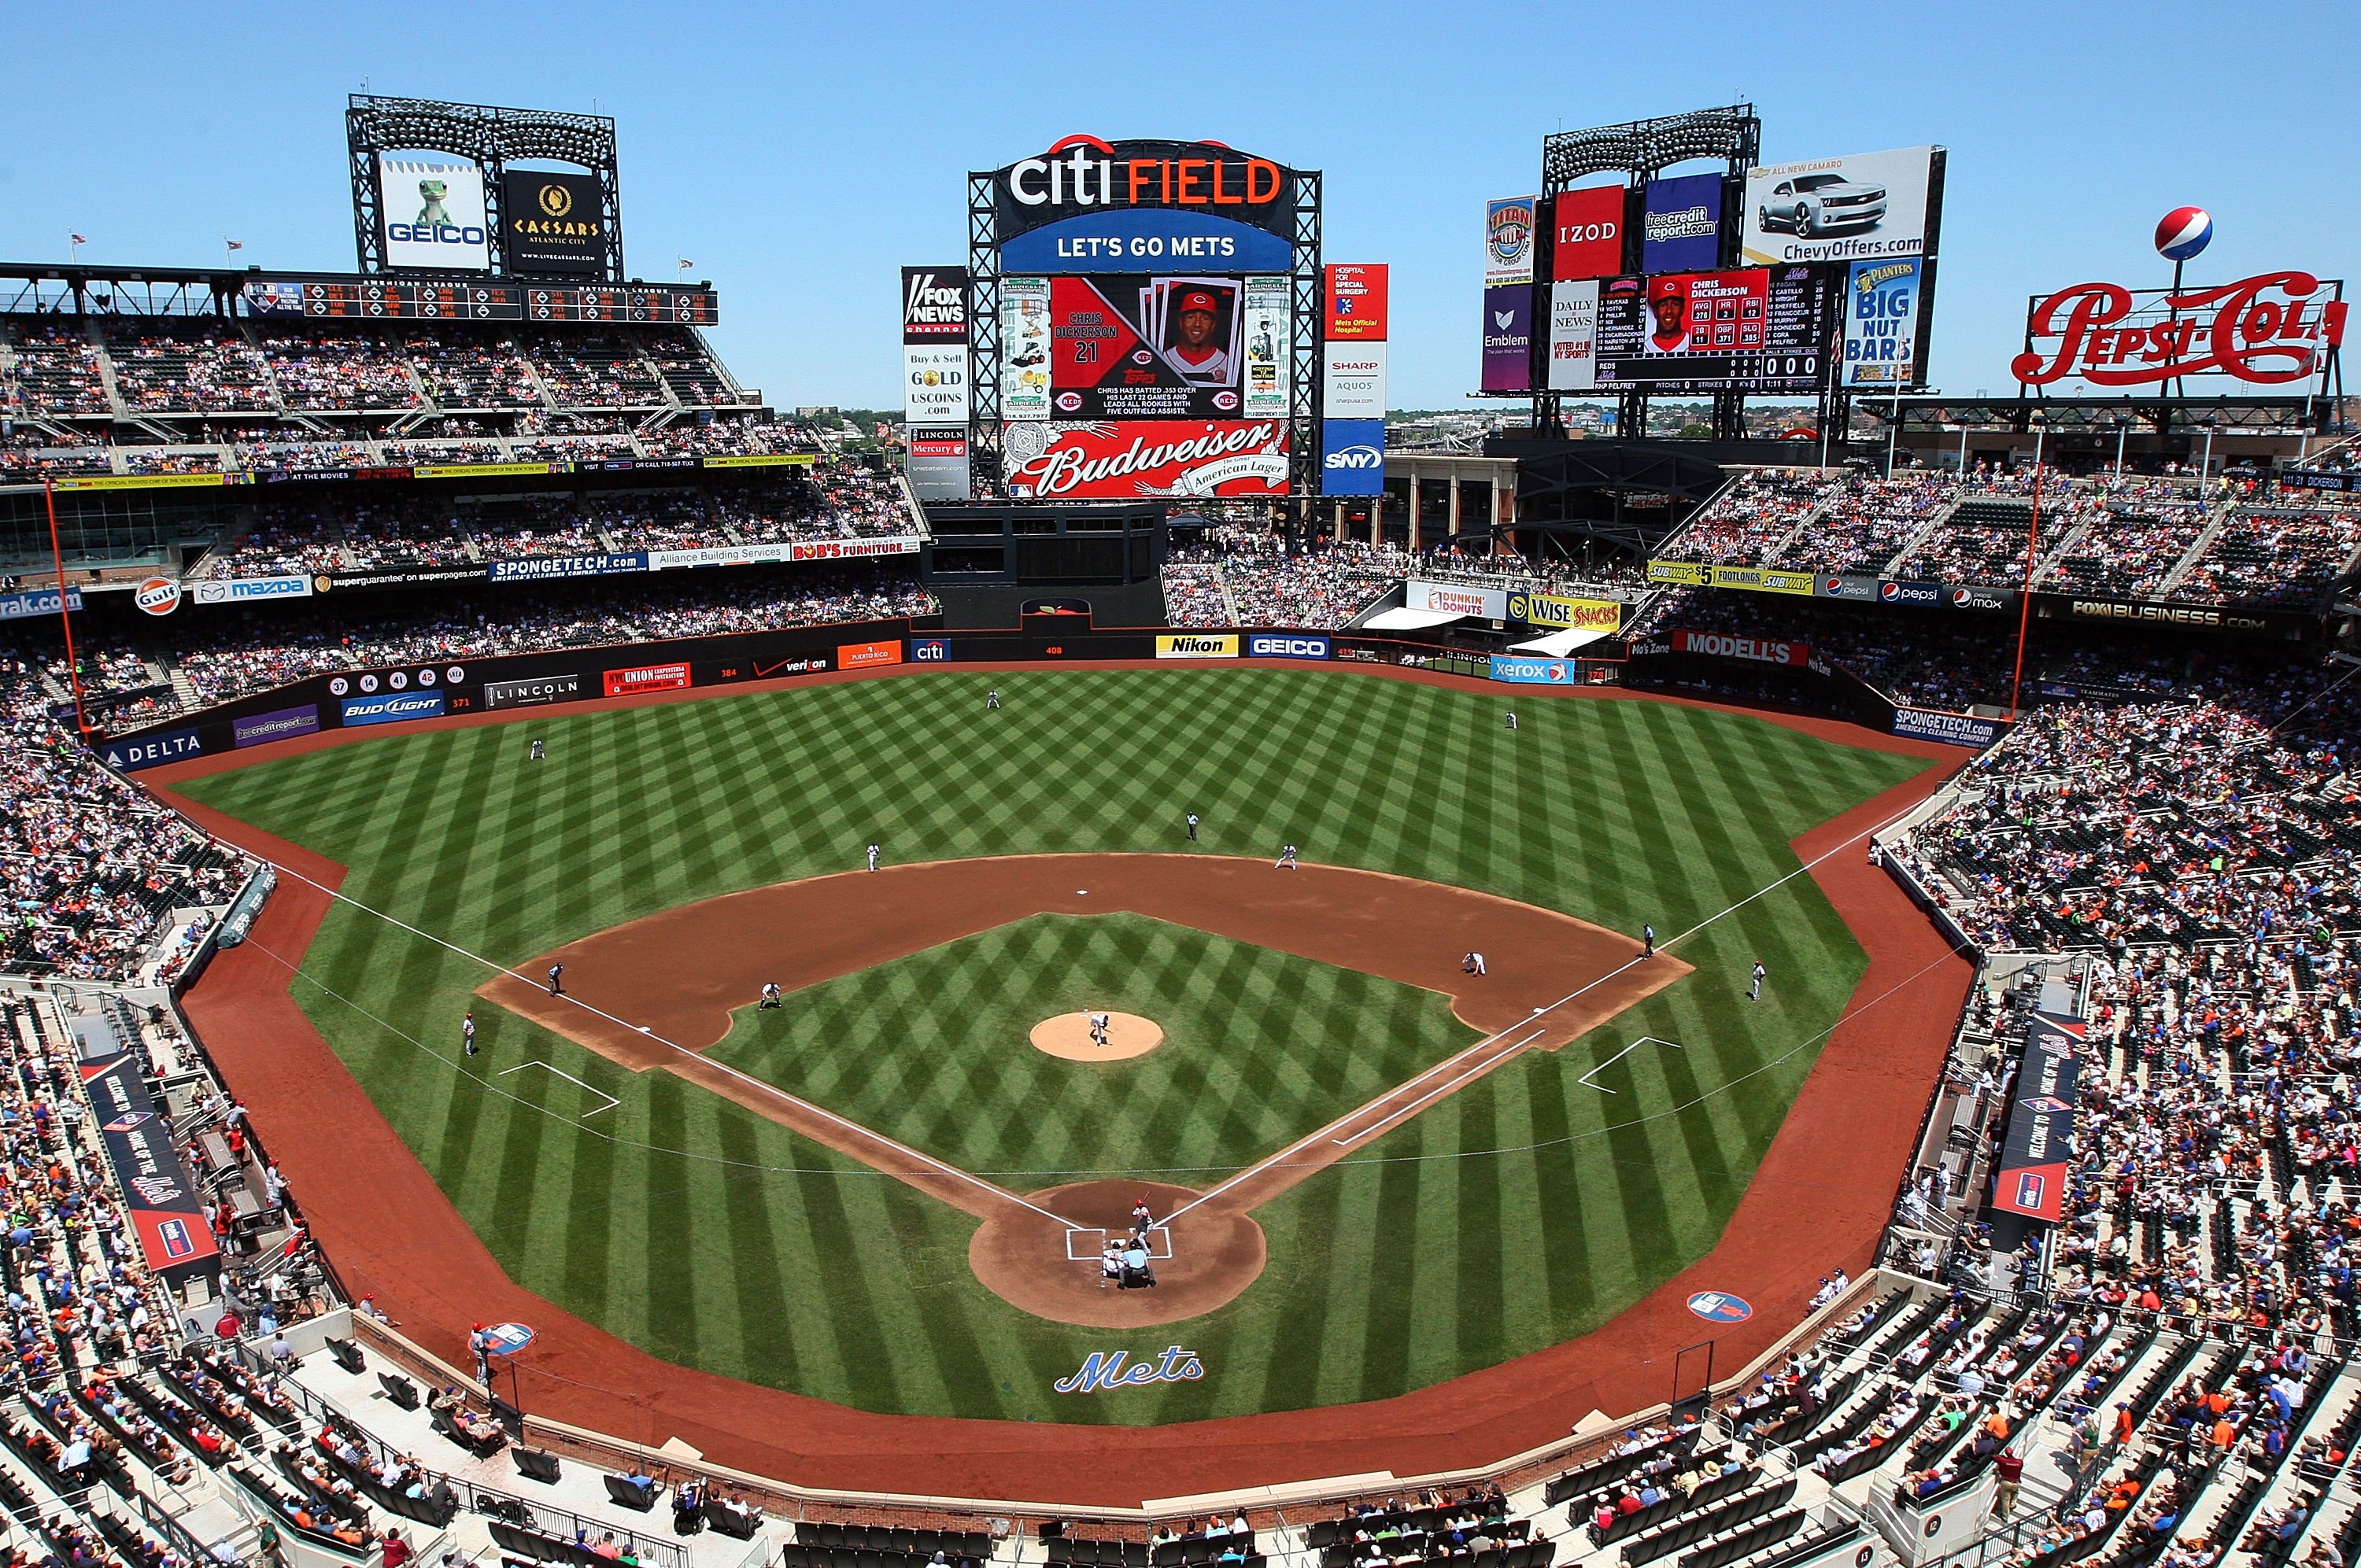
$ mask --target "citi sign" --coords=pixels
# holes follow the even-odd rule
[[[1265,205],[1277,201],[1283,187],[1280,169],[1269,160],[1253,158],[1116,158],[1110,143],[1079,136],[1060,142],[1045,157],[1024,159],[1008,167],[1005,182],[1011,197],[1021,205],[1060,207],[1158,206],[1162,207]]]

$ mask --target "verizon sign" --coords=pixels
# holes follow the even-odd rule
[[[1128,421],[1120,422],[1063,423],[1012,422],[1004,433],[1011,492],[1016,498],[1050,499],[1284,495],[1288,485],[1289,426],[1279,421]]]
[[[2011,372],[2023,384],[2039,386],[2073,377],[2099,386],[2144,386],[2189,376],[2220,375],[2259,386],[2302,381],[2321,372],[2341,340],[2346,308],[2338,284],[2290,270],[2259,274],[2230,284],[2136,297],[2132,291],[2103,281],[2076,285],[2031,302],[2026,329],[2027,349],[2014,360]]]

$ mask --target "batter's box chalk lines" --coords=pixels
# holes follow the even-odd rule
[[[598,1090],[577,1078],[540,1060],[531,1060],[503,1070],[496,1076],[506,1076],[528,1068],[540,1068],[576,1085],[588,1092],[605,1100],[607,1103],[584,1113],[583,1119],[612,1109],[620,1104],[620,1100]]]
[[[1069,1262],[1100,1262],[1104,1252],[1104,1239],[1110,1233],[1104,1228],[1070,1226],[1065,1233],[1066,1257]],[[1148,1238],[1148,1253],[1152,1261],[1169,1261],[1174,1255],[1169,1226],[1151,1225]],[[1077,1238],[1092,1238],[1078,1250]]]
[[[1642,1046],[1652,1044],[1675,1049],[1685,1049],[1679,1043],[1651,1036],[1642,1036],[1628,1044],[1613,1056],[1598,1063],[1578,1080],[1581,1085],[1611,1094],[1620,1092],[1594,1081],[1596,1075]]]

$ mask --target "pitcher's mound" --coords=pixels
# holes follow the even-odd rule
[[[1060,1058],[1082,1061],[1114,1061],[1138,1057],[1157,1048],[1164,1040],[1163,1029],[1149,1019],[1124,1013],[1108,1013],[1107,1043],[1103,1046],[1094,1043],[1089,1027],[1089,1013],[1071,1013],[1048,1018],[1032,1027],[1029,1037],[1034,1047]]]

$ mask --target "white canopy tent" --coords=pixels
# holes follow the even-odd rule
[[[1400,608],[1385,609],[1364,623],[1361,630],[1375,631],[1390,631],[1427,630],[1461,620],[1466,618],[1457,613]]]
[[[1570,629],[1511,645],[1514,651],[1534,652],[1549,658],[1564,658],[1580,648],[1609,636],[1605,630]]]

